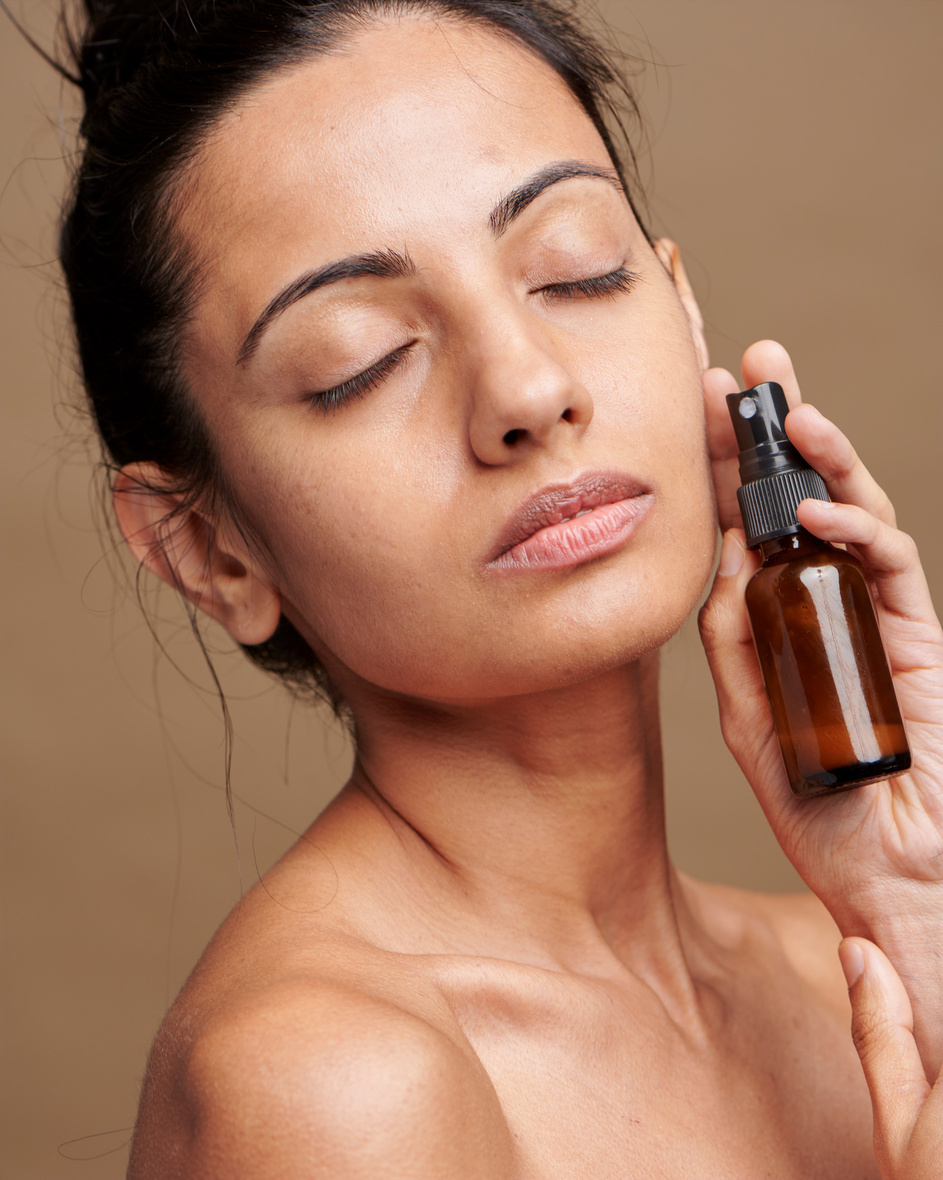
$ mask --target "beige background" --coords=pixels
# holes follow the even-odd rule
[[[3,787],[4,1023],[1,1180],[120,1177],[147,1045],[166,1006],[222,916],[248,884],[311,818],[343,778],[349,755],[335,727],[288,705],[282,692],[225,655],[219,658],[236,725],[237,858],[221,792],[223,731],[207,678],[173,601],[146,589],[165,651],[160,655],[139,611],[127,572],[116,579],[89,470],[85,424],[77,411],[53,249],[56,203],[72,141],[73,109],[50,73],[0,18],[3,127],[0,259],[3,387]],[[942,579],[940,533],[941,130],[943,6],[933,0],[612,0],[599,8],[660,65],[640,77],[656,168],[643,156],[656,227],[681,241],[707,317],[715,362],[735,366],[742,348],[758,336],[775,335],[792,349],[807,395],[850,431],[922,546],[939,602]],[[672,843],[680,865],[703,876],[766,889],[798,888],[716,731],[715,706],[692,626],[667,650],[665,711]],[[46,44],[54,2],[15,0],[14,7]]]

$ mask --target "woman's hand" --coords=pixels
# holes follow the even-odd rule
[[[709,443],[724,541],[715,585],[701,615],[701,630],[717,691],[724,737],[752,786],[783,849],[811,889],[823,900],[845,936],[861,935],[879,944],[904,980],[914,1009],[916,1036],[929,1076],[935,1077],[943,1060],[943,639],[913,541],[897,529],[892,505],[861,463],[845,436],[810,406],[800,406],[799,390],[789,357],[780,345],[766,340],[750,347],[743,359],[744,387],[775,380],[782,386],[793,409],[786,420],[789,437],[826,482],[833,504],[806,499],[798,509],[800,523],[819,538],[844,544],[862,560],[870,584],[913,757],[913,769],[905,775],[829,797],[798,801],[788,786],[755,655],[744,600],[745,586],[760,563],[757,554],[746,551],[735,491],[739,483],[736,444],[724,397],[740,387],[732,375],[717,368],[704,374]]]
[[[839,951],[852,1005],[852,1032],[872,1098],[874,1125],[874,1147],[883,1180],[938,1180],[943,1164],[943,1073],[931,1089],[913,1035],[913,1018],[910,1000],[900,979],[886,956],[873,944],[863,939],[845,939]]]

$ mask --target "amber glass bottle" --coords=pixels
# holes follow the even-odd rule
[[[910,754],[869,591],[860,562],[854,556],[812,536],[798,524],[794,510],[804,497],[828,499],[822,478],[808,466],[788,440],[784,425],[788,407],[782,389],[773,382],[727,397],[740,449],[741,488],[738,495],[749,547],[759,547],[765,562],[747,586],[746,603],[774,724],[792,791],[799,797],[825,795],[899,774],[911,766]]]

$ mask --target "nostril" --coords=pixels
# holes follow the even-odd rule
[[[507,446],[514,446],[525,433],[525,431],[521,429],[511,429],[504,434],[503,441]]]
[[[573,421],[573,412],[572,408],[567,408],[561,415],[561,420],[570,423]]]

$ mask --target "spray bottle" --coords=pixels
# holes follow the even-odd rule
[[[747,585],[746,602],[765,688],[793,794],[803,798],[830,794],[902,773],[911,766],[911,757],[870,594],[860,562],[851,554],[811,535],[797,522],[796,507],[805,498],[829,499],[822,477],[803,460],[784,432],[788,405],[781,386],[772,382],[726,396],[739,447],[741,487],[738,496],[748,547],[760,549],[764,563]]]

